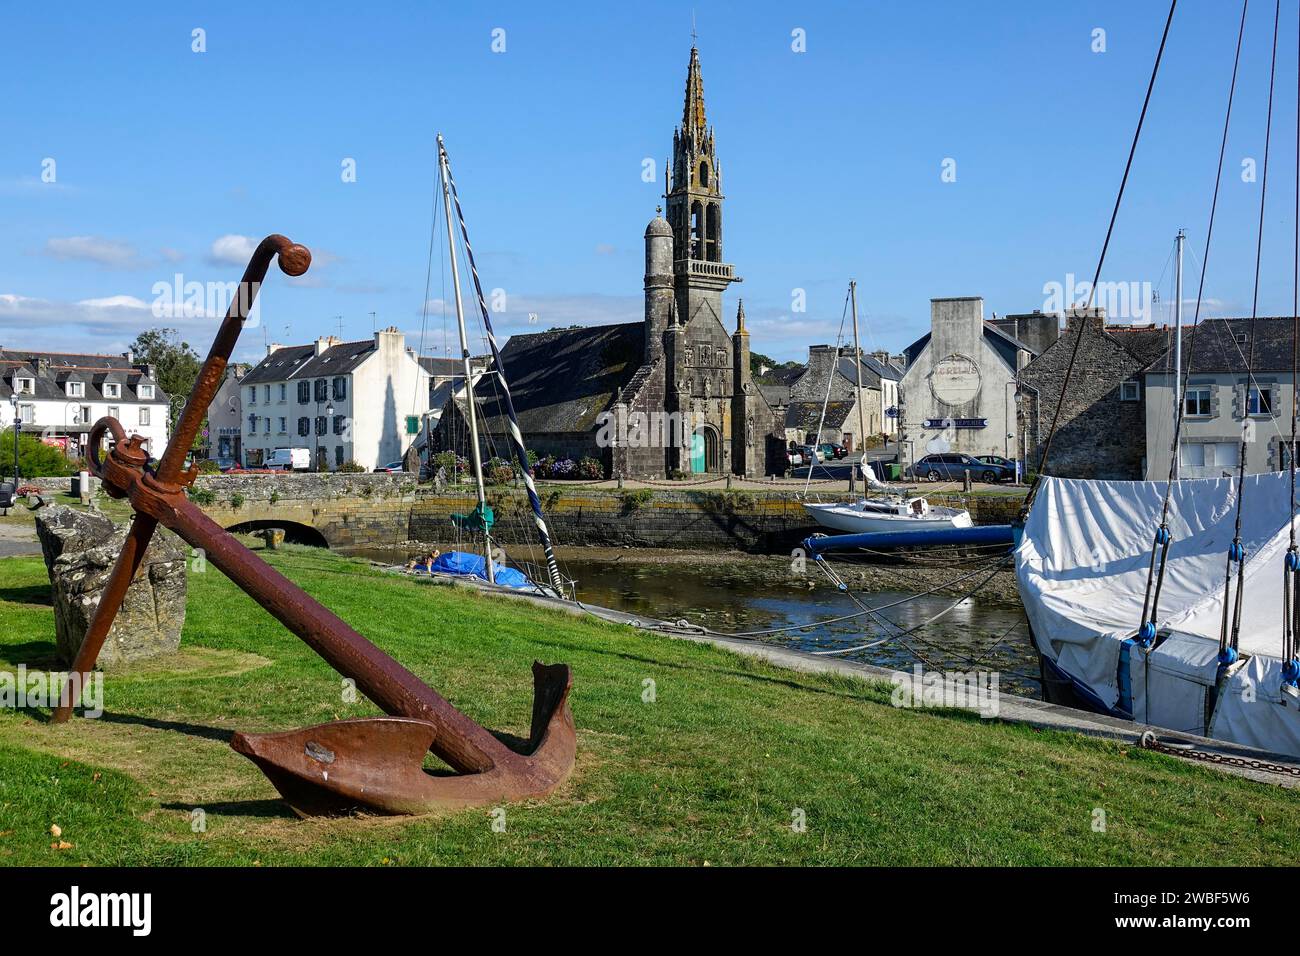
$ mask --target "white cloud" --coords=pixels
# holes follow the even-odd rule
[[[75,236],[71,237],[52,238],[47,241],[43,251],[45,255],[63,261],[88,261],[112,268],[131,269],[140,267],[143,263],[134,247],[124,241],[92,236]]]
[[[227,265],[246,266],[257,246],[257,240],[250,237],[234,234],[229,234],[220,237],[213,242],[210,248],[208,256],[209,261],[214,264]]]

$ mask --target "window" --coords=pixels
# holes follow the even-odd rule
[[[84,397],[84,383],[77,381],[69,381],[66,385],[66,394],[70,397]]]
[[[248,415],[248,429],[250,434],[256,433],[257,415]]]
[[[1120,386],[1120,401],[1133,402],[1140,400],[1140,387],[1138,381],[1123,381]]]
[[[280,417],[278,421],[279,421],[279,428],[278,430],[280,434],[287,434],[287,419],[284,417]]]
[[[151,424],[151,408],[147,406],[142,406],[139,410],[139,425],[143,426],[147,426]]]
[[[344,400],[347,396],[347,381],[346,377],[339,376],[332,379],[332,398],[335,400]]]
[[[1180,463],[1185,466],[1229,469],[1238,466],[1240,449],[1238,443],[1232,441],[1222,442],[1190,443],[1181,445],[1180,456]]]
[[[35,404],[19,404],[19,418],[23,421],[31,423],[35,418]]]
[[[143,384],[139,386],[139,395],[142,400],[150,400],[154,398],[154,386]]]
[[[307,404],[310,400],[310,383],[306,381],[300,381],[297,385],[297,399],[299,404]]]
[[[305,417],[299,417],[297,425],[297,434],[300,436],[307,436],[309,433],[309,418]]]
[[[120,420],[120,409],[116,406],[108,406],[107,412],[107,416],[113,418]]]
[[[278,387],[279,391],[279,402],[283,403],[287,401],[287,385],[284,383],[280,383]]]
[[[270,435],[271,431],[271,427],[272,421],[270,417],[266,417],[264,420],[264,434]]]
[[[93,421],[92,414],[92,410],[90,406],[80,406],[80,421],[84,424],[91,424]]]
[[[34,379],[30,378],[18,378],[16,381],[16,386],[15,390],[20,394],[34,394]]]
[[[1192,417],[1210,417],[1212,413],[1212,389],[1208,387],[1195,387],[1187,389],[1184,395],[1185,405],[1185,415]]]
[[[345,416],[337,415],[333,419],[333,434],[340,435],[344,433]]]
[[[315,422],[315,433],[317,436],[326,434],[327,428],[327,420],[325,416],[317,416]]]
[[[328,400],[328,380],[322,378],[315,381],[314,386],[314,398],[316,402],[323,402]]]
[[[269,404],[271,401],[271,389],[270,384],[263,385],[263,391],[264,401]]]
[[[256,397],[257,393],[256,386],[249,386],[249,400],[250,404],[256,404],[257,401]]]
[[[344,462],[344,447],[340,445],[335,447],[335,467],[341,467]]]
[[[1247,406],[1247,414],[1252,415],[1259,415],[1270,416],[1274,414],[1275,400],[1274,388],[1270,386],[1251,386],[1248,391]]]
[[[120,385],[112,383],[105,383],[104,390],[104,396],[107,398],[120,398]]]

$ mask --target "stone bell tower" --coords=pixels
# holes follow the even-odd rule
[[[703,312],[722,322],[721,295],[729,284],[740,280],[723,258],[721,170],[716,154],[713,129],[706,122],[703,86],[698,49],[692,45],[685,90],[685,102],[681,126],[674,131],[671,176],[666,193],[667,219],[673,236],[673,258],[674,288],[678,311],[683,325],[689,325]]]

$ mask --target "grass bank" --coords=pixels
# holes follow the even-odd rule
[[[278,730],[377,711],[364,700],[348,703],[339,676],[214,570],[192,575],[182,651],[175,658],[109,675],[103,717],[55,728],[41,713],[0,712],[0,864],[713,864],[1288,864],[1300,815],[1295,794],[1111,743],[996,723],[961,714],[893,709],[886,686],[790,672],[722,651],[462,592],[383,576],[363,564],[319,551],[293,549],[267,555],[276,566],[486,726],[526,734],[531,700],[529,665],[534,658],[572,663],[579,750],[576,774],[551,800],[508,807],[505,832],[495,832],[488,809],[427,818],[296,819],[256,768],[227,747],[232,730]],[[49,666],[54,636],[47,580],[39,558],[0,559],[0,670]],[[1104,833],[1093,828],[1098,808],[1105,813]]]

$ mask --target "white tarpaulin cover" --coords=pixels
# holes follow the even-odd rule
[[[1043,478],[1016,553],[1018,585],[1039,649],[1110,707],[1120,701],[1119,668],[1123,641],[1135,637],[1141,624],[1153,538],[1159,524],[1166,482],[1100,481]],[[1166,714],[1174,729],[1205,733],[1205,727],[1186,725],[1191,715],[1203,713],[1206,694],[1212,692],[1221,621],[1227,550],[1233,539],[1237,484],[1234,478],[1184,480],[1175,483],[1167,522],[1172,535],[1157,619],[1161,645],[1148,657],[1136,648],[1130,652],[1134,717],[1159,724],[1158,714]],[[1241,536],[1246,552],[1244,593],[1239,651],[1243,658],[1257,658],[1237,665],[1215,708],[1212,736],[1288,753],[1300,753],[1300,711],[1279,692],[1280,676],[1283,563],[1289,542],[1290,478],[1285,472],[1245,477]]]

